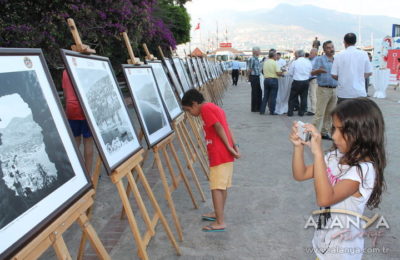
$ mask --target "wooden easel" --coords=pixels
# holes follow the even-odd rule
[[[168,206],[169,206],[174,223],[175,224],[179,239],[181,242],[183,239],[183,234],[180,222],[176,213],[175,205],[172,198],[172,192],[177,189],[181,180],[183,181],[191,199],[193,204],[197,210],[198,206],[195,199],[188,180],[185,174],[184,169],[181,163],[177,153],[173,144],[175,134],[172,134],[159,143],[152,147],[152,150],[154,154],[154,162],[157,166],[162,182]],[[161,157],[159,153],[161,150],[171,177],[172,184],[170,186],[168,183],[162,162]],[[171,152],[179,171],[179,175],[177,176],[171,162],[171,160],[167,151],[167,147]],[[126,197],[128,197],[133,188],[129,182],[125,192]],[[154,59],[154,56],[149,54],[148,49],[146,44],[142,44],[145,50],[148,58]],[[130,42],[126,34],[124,37],[128,50],[130,49]],[[133,51],[129,51],[128,51],[132,61],[134,60]],[[127,214],[125,207],[121,217]]]
[[[142,259],[146,260],[149,259],[148,257],[146,248],[152,238],[155,234],[155,228],[160,220],[173,247],[175,248],[177,255],[181,255],[181,251],[177,243],[166,219],[162,212],[160,207],[145,176],[140,164],[143,159],[143,149],[142,149],[116,169],[113,172],[110,176],[111,180],[116,186],[119,194],[122,201],[124,214],[125,213],[138,248],[138,256]],[[137,203],[141,214],[147,229],[143,236],[140,233],[135,216],[132,209],[129,199],[129,193],[132,192]],[[139,182],[140,180],[148,196],[155,212],[153,218],[150,218],[148,212],[138,188],[137,182],[133,176],[133,170],[137,173]],[[127,178],[128,182],[127,190],[124,188],[123,178]]]
[[[51,246],[54,248],[57,258],[61,260],[72,260],[71,256],[68,250],[62,235],[73,223],[78,222],[83,232],[85,233],[99,258],[105,260],[111,259],[99,238],[98,237],[96,232],[90,223],[86,211],[92,206],[94,202],[92,197],[95,193],[94,189],[91,189],[85,194],[43,231],[27,245],[10,259],[14,260],[37,259]]]
[[[129,159],[114,171],[110,176],[113,182],[117,187],[119,194],[121,198],[124,210],[126,212],[130,226],[138,247],[138,254],[141,259],[148,259],[146,248],[150,240],[155,234],[155,227],[160,219],[170,240],[178,255],[182,254],[177,244],[168,224],[160,208],[144,175],[139,163],[143,160],[141,151]],[[138,226],[124,188],[123,183],[124,176],[128,178],[130,189],[133,193],[145,222],[147,229],[147,231],[142,239]],[[156,213],[151,221],[139,192],[134,178],[131,173],[132,168],[138,172],[138,177],[144,186],[148,196]],[[96,53],[92,50],[86,45],[83,45],[73,19],[68,19],[68,24],[76,44],[71,49],[85,53]],[[92,242],[92,234],[84,230],[81,239],[78,255],[78,259],[82,260],[87,238],[89,238]],[[94,188],[96,189],[101,169],[102,160],[98,156],[92,179],[94,184]],[[85,210],[91,218],[93,208],[91,203]],[[107,255],[108,258],[101,258],[104,259],[109,259],[109,257],[103,246],[104,251]],[[94,196],[94,189],[91,195]],[[64,259],[71,259],[70,258],[61,258]],[[97,253],[98,248],[95,248]]]
[[[186,122],[188,119],[185,112],[185,115],[182,115],[175,119],[172,124],[174,129],[177,134],[181,148],[184,154],[188,169],[192,172],[193,177],[200,192],[204,202],[204,195],[198,183],[197,176],[194,169],[193,164],[198,160],[207,179],[209,179],[208,167],[207,162],[207,158],[198,152],[195,144],[193,141],[188,129],[187,130]],[[162,58],[165,58],[164,54],[160,46],[158,46],[159,51]],[[174,55],[172,48],[170,47],[172,58]],[[195,139],[200,142],[199,146],[203,143],[200,139]]]

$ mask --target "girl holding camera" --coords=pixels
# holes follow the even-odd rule
[[[384,119],[378,106],[372,101],[366,98],[357,98],[343,101],[331,112],[333,123],[332,131],[333,147],[325,156],[321,144],[321,135],[312,124],[304,124],[305,132],[311,133],[311,140],[306,142],[300,138],[297,132],[298,122],[294,122],[289,139],[294,145],[292,164],[293,178],[298,181],[313,179],[317,202],[320,207],[325,207],[324,211],[320,213],[317,227],[312,242],[314,251],[319,259],[361,259],[364,249],[363,224],[358,226],[350,223],[357,223],[357,218],[363,215],[365,206],[371,209],[378,207],[385,184],[383,172],[386,165],[384,128]],[[313,155],[314,163],[306,166],[304,162],[304,145],[309,146]]]

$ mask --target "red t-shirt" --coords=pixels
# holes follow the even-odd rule
[[[75,92],[70,79],[67,71],[65,70],[63,71],[62,82],[62,87],[63,87],[66,104],[66,113],[67,119],[72,120],[84,120],[86,119]]]
[[[222,125],[228,138],[229,143],[232,147],[233,145],[232,137],[230,133],[229,128],[224,110],[212,103],[204,103],[201,108],[201,116],[204,123],[204,128],[210,167],[216,166],[225,163],[234,161],[234,157],[228,150],[214,128],[214,124],[218,122]]]

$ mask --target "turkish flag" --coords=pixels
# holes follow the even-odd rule
[[[200,23],[198,23],[195,28],[194,30],[199,30],[200,28]]]

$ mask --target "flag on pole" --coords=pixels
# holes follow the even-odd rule
[[[198,23],[197,24],[194,30],[195,30],[195,31],[200,29],[200,22]]]

